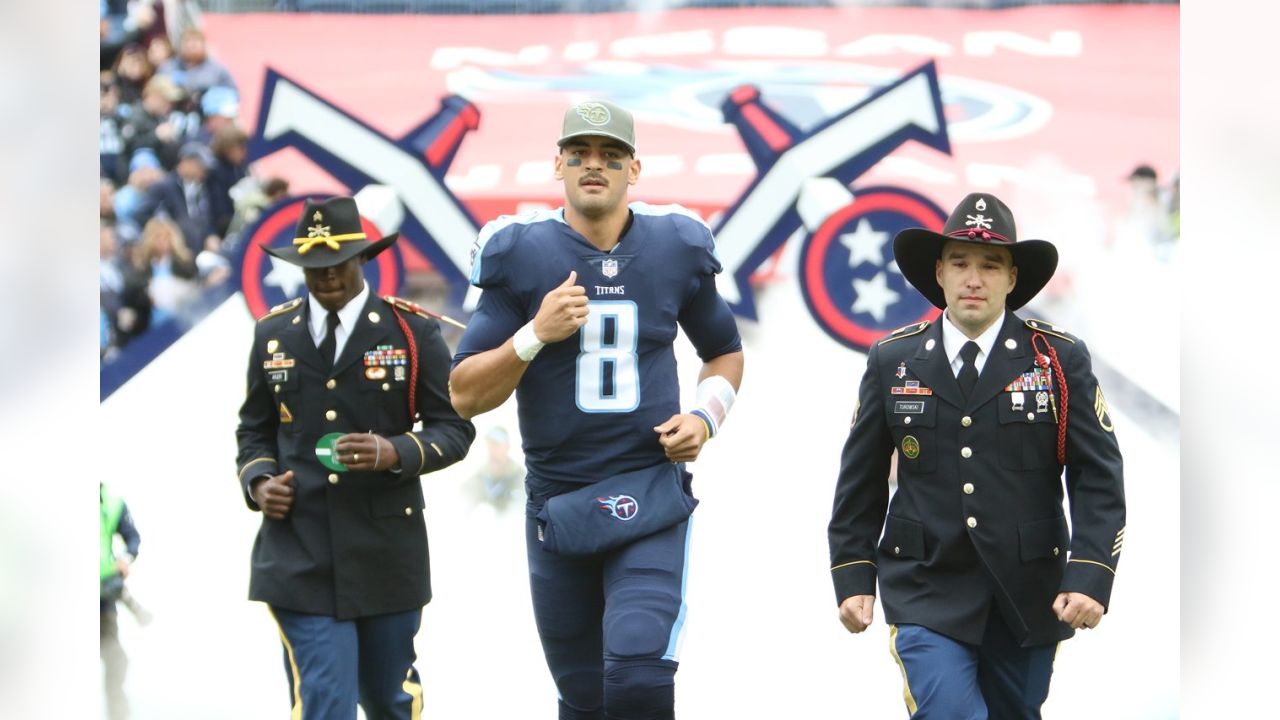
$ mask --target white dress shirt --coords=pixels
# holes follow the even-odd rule
[[[364,282],[362,290],[342,308],[338,310],[339,324],[335,333],[335,361],[341,357],[346,342],[366,302],[370,292],[368,283]],[[323,308],[315,297],[308,294],[309,309],[308,328],[318,349],[327,334],[326,319],[329,311]]]
[[[949,311],[944,313],[944,319],[942,323],[942,336],[944,349],[954,375],[958,376],[963,363],[960,352],[963,347],[970,339],[956,326],[949,320]],[[1004,323],[1004,313],[977,338],[972,340],[979,346],[979,352],[974,362],[979,375]]]

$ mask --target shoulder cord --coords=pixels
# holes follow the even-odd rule
[[[416,407],[416,388],[418,373],[418,351],[415,338],[407,323],[396,306],[392,304],[392,310],[406,338],[409,350],[410,376],[410,382],[408,398],[409,406],[409,414],[413,422],[419,418]]]
[[[1033,332],[1031,343],[1033,348],[1036,352],[1036,364],[1042,369],[1048,369],[1051,364],[1059,386],[1062,402],[1062,412],[1057,435],[1057,459],[1060,465],[1065,465],[1065,445],[1069,404],[1067,379],[1062,370],[1056,351],[1044,335],[1038,332]],[[1038,340],[1043,342],[1047,352],[1041,352],[1036,344]]]

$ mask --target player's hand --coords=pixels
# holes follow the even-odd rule
[[[389,440],[372,433],[351,433],[342,436],[335,442],[334,446],[338,461],[352,470],[363,471],[382,471],[398,466],[400,461],[398,453]]]
[[[266,517],[276,520],[283,520],[290,511],[294,496],[293,479],[293,471],[289,470],[282,474],[269,476],[264,479],[255,481],[251,488],[251,495]]]
[[[659,441],[665,451],[667,458],[673,462],[691,462],[696,460],[707,439],[706,425],[698,416],[689,414],[676,414],[662,424],[653,428],[659,435]]]
[[[847,598],[840,604],[839,613],[841,622],[850,633],[861,633],[873,622],[874,612],[874,595],[855,595]]]
[[[1091,629],[1097,627],[1101,620],[1104,613],[1104,606],[1085,594],[1074,592],[1064,592],[1058,594],[1053,604],[1053,609],[1059,620],[1069,625],[1074,629]]]
[[[571,271],[563,283],[546,294],[536,315],[533,320],[534,331],[539,341],[549,344],[566,339],[586,323],[588,314],[588,300],[584,287],[576,284],[576,271]]]
[[[130,569],[130,564],[127,558],[121,557],[116,559],[116,568],[121,577],[127,579]]]

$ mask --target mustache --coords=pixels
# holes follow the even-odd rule
[[[602,174],[594,172],[589,172],[580,179],[579,184],[582,185],[589,181],[595,181],[608,186],[608,181]]]

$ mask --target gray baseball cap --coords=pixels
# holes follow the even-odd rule
[[[634,121],[630,112],[606,101],[589,100],[572,106],[565,113],[561,136],[557,143],[561,147],[569,140],[576,137],[593,135],[613,138],[623,143],[634,155],[635,147]]]

